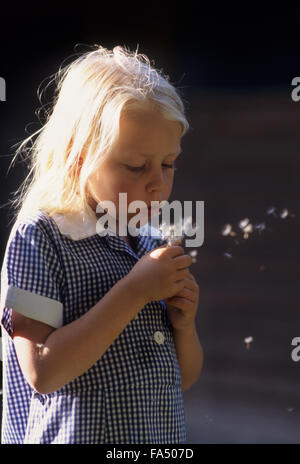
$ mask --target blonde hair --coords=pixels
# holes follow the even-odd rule
[[[190,127],[184,113],[184,105],[178,91],[170,82],[168,76],[153,68],[147,56],[130,51],[124,47],[117,46],[110,50],[95,44],[96,49],[84,53],[72,62],[53,75],[57,85],[54,93],[52,114],[47,114],[47,119],[43,127],[24,140],[16,151],[14,159],[20,154],[25,153],[30,162],[30,172],[15,194],[21,192],[12,202],[15,205],[17,220],[37,210],[47,211],[50,215],[78,211],[84,209],[93,214],[88,202],[87,189],[88,178],[107,156],[112,145],[118,134],[120,114],[123,109],[150,103],[160,110],[166,118],[181,122],[184,135]],[[28,149],[27,145],[38,133],[39,135]]]

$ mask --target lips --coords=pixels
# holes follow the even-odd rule
[[[147,204],[148,208],[151,208],[151,201],[150,204]],[[160,202],[160,200],[151,200],[154,202]],[[155,205],[154,207],[156,207]]]
[[[160,211],[160,210],[159,206],[148,206],[148,212],[149,214],[158,215]]]

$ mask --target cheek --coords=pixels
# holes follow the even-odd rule
[[[127,192],[127,197],[128,197],[130,192],[134,189],[134,186],[127,180],[123,178],[124,179],[118,179],[118,181],[115,185],[115,189],[117,193],[122,192]]]
[[[136,195],[138,194],[139,190],[138,184],[136,183],[131,182],[126,177],[125,179],[123,175],[121,179],[121,177],[116,178],[113,184],[114,185],[111,185],[114,197],[114,201],[117,206],[119,206],[119,193],[127,193],[127,206],[132,201],[136,199]]]

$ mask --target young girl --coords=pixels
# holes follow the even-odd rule
[[[180,141],[188,127],[181,99],[169,80],[151,66],[147,58],[118,46],[110,51],[98,45],[95,50],[83,54],[60,72],[55,103],[52,111],[31,149],[32,179],[27,178],[17,203],[19,210],[8,240],[1,272],[1,299],[3,347],[3,400],[2,443],[68,444],[147,443],[186,443],[185,415],[182,393],[196,381],[202,368],[202,349],[194,326],[200,289],[189,270],[191,258],[178,243],[167,247],[159,237],[142,234],[122,237],[118,232],[105,235],[97,234],[96,227],[99,216],[96,209],[100,200],[111,200],[116,206],[116,219],[119,211],[118,193],[127,192],[127,203],[142,199],[149,207],[152,201],[168,200],[173,185],[174,163],[180,151]],[[32,136],[22,143],[16,154],[22,150]]]

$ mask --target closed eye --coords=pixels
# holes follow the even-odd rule
[[[141,166],[137,167],[126,165],[125,165],[127,169],[128,169],[134,172],[142,171],[146,166],[146,165]],[[167,164],[162,164],[163,167],[175,170],[178,169],[175,166],[175,164],[171,165]]]

